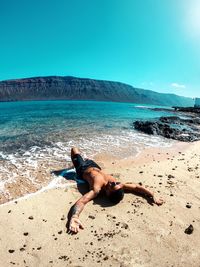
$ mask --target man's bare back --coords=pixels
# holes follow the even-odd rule
[[[84,160],[80,154],[80,151],[76,148],[72,148],[71,153],[71,158],[77,173],[80,178],[87,181],[89,185],[89,191],[84,195],[74,204],[72,208],[72,212],[69,225],[69,231],[73,233],[78,233],[80,229],[83,229],[83,226],[79,218],[79,216],[83,209],[86,204],[91,200],[98,196],[101,190],[115,205],[121,200],[122,200],[125,192],[139,193],[148,197],[152,199],[152,202],[158,205],[162,205],[164,200],[155,198],[154,193],[143,187],[137,184],[133,184],[127,183],[123,184],[116,181],[116,178],[111,175],[104,173],[98,165],[92,160]]]

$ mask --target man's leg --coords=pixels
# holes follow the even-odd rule
[[[73,157],[78,154],[80,154],[80,152],[78,148],[74,147],[71,149],[71,158],[73,162]]]
[[[71,159],[73,163],[73,164],[76,169],[77,174],[79,174],[79,171],[81,167],[82,165],[83,167],[84,161],[81,155],[80,156],[80,152],[78,148],[74,147],[71,150]]]

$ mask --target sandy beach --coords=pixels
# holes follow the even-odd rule
[[[114,266],[118,267],[139,266],[149,267],[153,266],[196,267],[200,266],[200,232],[199,228],[200,222],[200,152],[200,141],[191,144],[179,143],[170,148],[156,148],[146,149],[137,157],[124,160],[110,159],[109,155],[100,155],[95,159],[107,172],[113,174],[122,182],[131,182],[140,183],[154,191],[156,195],[162,197],[166,202],[160,207],[150,205],[145,198],[131,194],[126,194],[123,200],[117,206],[110,206],[106,199],[100,197],[88,203],[80,217],[85,229],[76,235],[68,235],[66,227],[68,210],[81,195],[75,183],[64,188],[55,189],[33,195],[30,197],[4,204],[0,206],[0,237],[1,245],[0,250],[1,266],[27,266],[31,267],[58,266]],[[188,235],[185,231],[192,224],[193,232]]]

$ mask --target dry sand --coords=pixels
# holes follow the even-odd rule
[[[200,142],[189,144],[179,144],[171,148],[165,149],[145,149],[137,158],[124,160],[112,159],[105,155],[99,155],[96,160],[104,167],[106,171],[115,175],[122,182],[139,182],[153,190],[157,196],[162,196],[166,201],[163,206],[151,206],[144,198],[128,193],[118,205],[112,206],[102,197],[88,203],[80,217],[86,228],[76,235],[70,235],[66,233],[67,214],[71,206],[81,195],[75,184],[63,189],[55,189],[34,195],[28,198],[5,204],[0,207],[0,258],[2,267],[13,266],[91,266],[132,266],[136,267],[143,266],[161,266],[200,267],[200,151]],[[192,223],[194,230],[190,236],[183,231]]]

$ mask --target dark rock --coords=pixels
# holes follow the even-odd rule
[[[123,222],[121,228],[128,229],[129,228],[128,224]]]
[[[88,218],[93,219],[95,219],[95,216],[89,215]]]
[[[166,117],[160,117],[160,119],[159,120],[164,123],[169,123],[180,124],[184,125],[182,124],[194,124],[199,125],[200,123],[200,118],[195,118],[191,117],[187,119],[183,119],[177,116],[170,116]]]
[[[173,117],[162,117],[159,119],[155,121],[135,121],[134,124],[135,129],[150,135],[160,135],[166,138],[182,141],[189,142],[200,140],[200,136],[199,129],[198,127],[191,127],[190,122],[187,122],[187,121],[175,116],[171,116]]]
[[[61,220],[65,220],[65,216],[63,215],[61,218]]]
[[[160,121],[164,123],[176,123],[181,121],[181,119],[177,116],[171,116],[167,117],[160,117]]]
[[[14,253],[16,251],[12,249],[9,249],[8,252],[10,253]]]
[[[188,208],[189,208],[193,207],[189,204],[186,204],[187,209]]]
[[[182,107],[175,106],[171,108],[174,108],[175,111],[183,112],[196,113],[200,113],[200,108],[192,107],[183,107]]]
[[[139,130],[147,134],[151,134],[149,135],[153,134],[152,135],[157,133],[156,128],[156,124],[158,124],[153,122],[147,121],[146,122],[140,121],[135,121],[134,124],[135,129],[138,130]]]
[[[57,259],[63,259],[65,261],[69,259],[69,257],[65,255],[61,256]]]
[[[29,216],[28,219],[33,220],[34,219],[33,216]]]
[[[185,229],[185,233],[189,235],[193,233],[194,229],[192,224],[190,224],[188,228]]]
[[[159,122],[147,121],[137,121],[133,123],[135,124],[134,125],[135,129],[139,130],[147,134],[152,135],[161,135],[167,138],[171,138],[175,139],[175,137],[180,133],[179,131],[175,129],[173,130],[169,125],[160,123]]]

